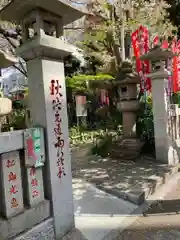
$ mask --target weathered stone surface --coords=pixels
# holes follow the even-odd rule
[[[137,204],[141,204],[150,195],[154,193],[157,189],[168,181],[174,174],[178,172],[179,167],[177,165],[173,167],[166,164],[157,163],[154,158],[150,158],[142,157],[136,159],[136,161],[128,161],[123,158],[104,158],[97,156],[85,156],[80,159],[77,155],[72,153],[72,157],[73,175],[74,178],[82,178],[94,184],[99,188],[111,194]]]
[[[53,219],[51,218],[49,219],[44,221],[33,228],[25,233],[13,239],[14,240],[87,240],[79,230],[75,228],[73,228],[70,232],[60,239],[55,239],[54,232]]]
[[[34,205],[35,205],[40,202],[44,201],[44,188],[43,181],[42,168],[37,168],[31,167],[26,169],[26,174],[28,185],[27,197],[28,203],[31,207]]]
[[[121,159],[126,160],[136,160],[140,155],[143,144],[139,139],[135,138],[125,138],[119,141],[113,143],[110,155],[110,157],[115,158],[121,160]]]
[[[3,240],[12,239],[16,238],[15,236],[32,228],[37,224],[50,217],[50,206],[49,201],[44,201],[30,209],[26,210],[18,215],[14,217],[9,219],[8,221],[0,218],[0,239]],[[24,239],[24,238],[19,238],[20,239]],[[49,230],[47,229],[46,229],[44,230]],[[28,239],[29,238],[25,238],[26,239]],[[36,239],[34,238],[33,238],[31,239]]]
[[[24,207],[23,200],[22,186],[22,182],[20,164],[20,160],[19,151],[15,151],[13,152],[5,153],[1,155],[0,163],[1,165],[1,176],[2,186],[1,184],[2,190],[2,212],[4,216],[8,218],[18,214],[19,212],[23,211]]]
[[[24,233],[19,236],[14,238],[13,240],[55,240],[54,231],[53,223],[53,219],[51,218],[50,218],[37,225],[30,230]]]
[[[46,195],[52,202],[52,209],[54,220],[56,236],[60,238],[74,226],[74,212],[73,207],[72,184],[71,163],[71,159],[69,145],[69,139],[67,111],[66,92],[64,74],[64,65],[61,61],[46,59],[39,59],[37,58],[27,62],[29,85],[29,94],[31,114],[34,125],[42,127],[46,129],[47,143],[46,145],[47,159],[45,178],[44,177]]]

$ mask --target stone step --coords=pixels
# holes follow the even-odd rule
[[[112,151],[111,154],[113,156],[120,156],[125,155],[129,156],[132,155],[130,156],[134,155],[138,155],[141,154],[137,151],[127,151],[121,150],[123,151]]]
[[[98,184],[95,186],[102,190],[119,198],[121,198],[128,201],[138,205],[141,205],[148,197],[156,192],[162,185],[167,184],[170,179],[177,174],[178,174],[178,169],[180,169],[176,166],[175,166],[167,172],[164,172],[160,175],[156,177],[156,181],[152,182],[147,186],[135,185],[130,188],[126,191],[124,191],[116,187],[111,188]],[[149,203],[150,205],[151,207],[152,203]],[[146,211],[144,212],[147,212],[147,208]],[[147,213],[144,214],[147,215]]]

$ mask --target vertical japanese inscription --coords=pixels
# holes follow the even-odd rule
[[[59,84],[59,80],[51,80],[50,85],[50,94],[52,98],[52,106],[54,121],[54,136],[55,138],[54,147],[56,150],[56,159],[57,171],[56,173],[58,178],[61,179],[62,179],[63,176],[66,176],[64,165],[64,143],[63,134],[61,128],[62,119],[61,117],[62,101],[61,101],[63,96],[61,93],[61,87],[63,87]]]
[[[26,169],[27,171],[28,188],[27,195],[28,193],[27,198],[29,206],[31,206],[31,207],[43,201],[44,201],[44,192],[43,181],[42,172],[42,168],[37,168],[34,166]]]
[[[22,186],[21,175],[20,164],[19,151],[15,152],[17,151],[13,152],[2,154],[1,158],[2,158],[1,162],[2,172],[2,181],[4,194],[3,202],[3,206],[2,210],[4,214],[6,217],[10,217],[15,215],[19,213],[19,212],[23,210],[23,201]]]

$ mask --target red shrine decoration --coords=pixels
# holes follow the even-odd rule
[[[136,61],[136,70],[140,77],[140,88],[141,92],[143,92],[151,89],[151,84],[150,79],[146,78],[146,74],[148,74],[150,68],[149,63],[146,59],[146,61],[140,61],[138,57],[148,52],[149,48],[149,46],[154,47],[159,44],[160,44],[161,44],[161,48],[166,49],[168,49],[169,45],[168,41],[165,39],[162,40],[161,43],[159,37],[156,35],[153,39],[151,44],[149,41],[149,36],[148,31],[145,27],[141,26],[133,32],[131,36],[132,47],[134,52],[134,54]],[[172,74],[173,75],[168,78],[169,91],[168,95],[172,94],[171,93],[171,88],[174,93],[180,91],[180,40],[177,42],[176,38],[174,38],[171,44],[171,49],[174,54],[176,54],[177,55],[172,58],[172,62],[168,61],[167,67],[170,71],[172,67]]]

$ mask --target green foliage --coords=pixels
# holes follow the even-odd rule
[[[64,62],[65,75],[68,76],[70,76],[74,74],[79,72],[80,70],[80,61],[72,55],[68,55],[70,56],[65,57]]]
[[[98,74],[96,75],[75,75],[71,77],[66,77],[66,84],[67,88],[71,88],[73,93],[80,92],[87,92],[88,90],[88,82],[91,81],[100,81],[107,80],[111,80],[114,78],[110,75],[104,74]]]
[[[83,40],[81,46],[84,50],[85,55],[90,57],[90,59],[94,58],[99,64],[95,64],[96,69],[98,73],[98,71],[111,73],[115,74],[118,70],[121,63],[121,54],[118,48],[126,48],[125,52],[130,50],[126,49],[131,45],[130,40],[130,33],[134,30],[141,25],[146,26],[148,29],[150,34],[150,38],[152,38],[154,34],[158,34],[161,38],[166,38],[175,34],[176,28],[168,18],[168,5],[166,1],[160,0],[156,1],[156,3],[148,0],[142,0],[130,1],[130,6],[127,12],[122,13],[122,7],[123,1],[95,0],[89,0],[87,5],[89,10],[94,14],[94,18],[91,17],[89,21],[87,17],[84,28],[84,35]],[[179,5],[179,2],[175,1],[167,0],[172,5]],[[175,16],[180,14],[176,14],[176,11],[174,7],[173,13],[175,19]],[[121,37],[124,35],[125,36],[124,43]]]
[[[8,117],[8,122],[2,126],[2,131],[10,131],[11,129],[16,130],[24,129],[26,128],[25,119],[25,109],[21,109],[23,108],[19,109],[14,109],[10,115]]]
[[[85,128],[72,127],[71,129],[70,127],[69,133],[70,143],[72,146],[83,145],[81,144],[96,142],[97,139],[102,138],[104,137],[105,133],[106,132],[100,129],[95,131],[90,131],[83,129]]]
[[[111,134],[106,134],[106,135],[102,137],[98,140],[97,140],[95,145],[93,146],[91,152],[93,153],[91,154],[98,155],[103,157],[107,157],[108,156],[110,152],[112,147],[113,137]]]
[[[158,34],[159,36],[167,38],[167,36],[171,36],[177,28],[169,21],[168,16],[169,15],[167,10],[169,6],[166,1],[161,0],[156,2],[156,4],[151,1],[145,0],[137,0],[139,1],[134,1],[134,16],[135,18],[133,19],[134,23],[133,26],[131,21],[129,25],[131,29],[137,27],[137,25],[143,25],[147,27],[151,35],[154,34]]]
[[[152,109],[152,104],[151,97],[149,96],[146,101],[146,103],[145,103],[143,98],[141,98],[140,110],[139,111],[137,118],[137,134],[144,142],[145,143],[143,147],[142,152],[146,154],[151,154],[155,152],[155,148],[154,131],[154,125]]]
[[[179,28],[180,24],[180,1],[178,0],[174,1],[176,0],[166,0],[166,1],[169,5],[169,7],[167,9],[169,13],[169,16],[168,16],[170,20],[172,23],[173,24],[177,27],[178,27],[178,39],[180,36],[180,26]]]

